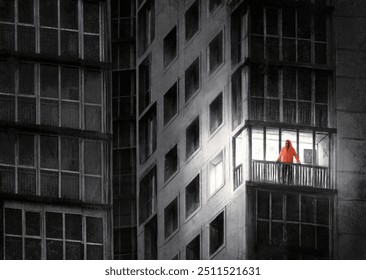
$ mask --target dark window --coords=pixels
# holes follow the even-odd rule
[[[0,60],[0,92],[3,93],[9,93],[14,94],[15,88],[15,67],[9,63],[4,62]]]
[[[139,107],[140,115],[146,107],[150,104],[151,100],[151,94],[150,90],[151,84],[151,54],[149,54],[146,58],[139,66]]]
[[[17,30],[18,36],[18,51],[26,53],[34,53],[35,51],[35,28],[33,27],[27,26],[23,26],[19,25]]]
[[[65,238],[71,240],[82,240],[82,216],[80,215],[70,214],[66,214],[65,217]]]
[[[74,173],[70,173],[62,172],[61,175],[61,197],[67,199],[69,199],[78,200],[80,196],[79,191],[79,175]]]
[[[197,235],[186,247],[186,260],[199,260],[200,258],[200,235]]]
[[[87,130],[100,131],[102,130],[101,117],[101,107],[99,106],[85,105],[84,107],[84,111],[85,129]]]
[[[209,251],[210,255],[214,254],[224,243],[224,212],[222,212],[210,223],[209,230]]]
[[[30,95],[34,95],[34,64],[20,64],[19,71],[19,94]]]
[[[198,31],[199,25],[199,8],[198,1],[194,1],[196,2],[192,4],[186,12],[185,15],[185,36],[187,41],[191,39],[196,32]]]
[[[101,149],[100,143],[95,141],[84,141],[84,170],[86,174],[102,175],[101,174],[101,168],[102,164]]]
[[[90,217],[86,217],[86,240],[87,242],[96,243],[103,243],[103,219],[101,218]]]
[[[58,169],[58,139],[57,137],[49,136],[41,136],[40,139],[41,161],[40,159],[41,167],[42,168]]]
[[[57,0],[40,0],[40,23],[42,26],[46,26],[57,27],[57,23],[58,15],[57,16],[58,11],[57,4]]]
[[[40,50],[41,54],[49,56],[53,56],[53,57],[58,55],[58,31],[53,29],[40,28]]]
[[[210,133],[214,132],[222,123],[223,121],[223,97],[221,92],[211,103],[209,106],[210,114]]]
[[[168,124],[169,121],[177,114],[178,104],[178,88],[177,81],[168,91],[164,96],[164,125]]]
[[[176,57],[177,53],[177,27],[175,26],[166,36],[164,39],[163,44],[164,42],[164,65],[165,67],[170,64],[171,61]]]
[[[64,0],[60,1],[60,12],[61,24],[61,28],[74,29],[78,29],[78,0]]]
[[[14,1],[12,0],[4,0],[2,1],[1,2],[0,17],[0,21],[14,22]]]
[[[154,40],[155,32],[155,15],[154,0],[148,0],[138,13],[138,35],[139,51],[139,55],[141,56],[152,42]]]
[[[57,238],[62,239],[63,237],[62,214],[60,213],[46,212],[46,237],[49,238]]]
[[[196,93],[200,86],[200,81],[199,56],[187,69],[185,72],[185,100],[186,102]]]
[[[19,165],[32,166],[36,165],[35,164],[34,147],[34,136],[32,135],[23,134],[19,134]]]
[[[166,240],[169,237],[177,230],[178,226],[178,198],[175,198],[164,210],[164,235]]]
[[[41,97],[45,97],[58,98],[58,68],[57,66],[49,65],[40,65],[40,93]]]
[[[40,231],[41,226],[40,221],[40,213],[38,212],[28,212],[28,210],[25,214],[26,224],[25,229],[26,227],[26,235],[30,235],[39,236],[41,235],[41,229]]]
[[[231,95],[232,111],[232,128],[235,129],[242,121],[242,71],[243,70],[239,69],[232,75],[231,82],[231,91],[232,97]]]
[[[61,164],[62,170],[75,171],[79,171],[79,139],[75,138],[66,138],[62,137],[61,140]]]
[[[101,73],[97,71],[89,71],[85,70],[84,73],[84,102],[87,103],[97,104],[101,104],[102,91],[101,86]]]
[[[189,184],[186,188],[185,191],[185,209],[186,213],[185,215],[187,219],[191,214],[197,210],[200,204],[200,177],[198,174]]]
[[[22,211],[19,209],[5,208],[5,234],[23,235],[22,234]]]
[[[61,69],[61,95],[62,99],[75,100],[79,100],[79,68],[63,67]]]
[[[215,11],[216,11],[217,8],[222,4],[222,0],[209,0],[209,12],[211,13]]]
[[[215,71],[223,62],[223,32],[221,31],[209,44],[209,72],[211,73]]]
[[[61,55],[70,58],[78,58],[79,54],[79,43],[78,34],[77,32],[67,31],[61,31]]]
[[[100,59],[100,37],[95,35],[84,35],[84,59],[86,60],[99,61]]]
[[[156,106],[154,105],[143,117],[140,121],[139,133],[140,159],[140,163],[143,163],[156,151],[157,131]]]
[[[1,141],[0,150],[0,163],[5,164],[14,164],[15,160],[15,152],[14,148],[15,142],[15,135],[9,132],[9,133],[2,131],[0,131],[0,143]]]
[[[83,5],[84,11],[83,10],[84,22],[84,32],[93,33],[99,33],[99,2],[88,1],[84,1]]]
[[[156,210],[156,202],[157,204],[156,197],[157,184],[156,171],[156,167],[153,167],[143,178],[140,182],[139,203],[139,223],[141,224],[149,218]]]
[[[59,174],[58,172],[48,171],[41,171],[41,194],[42,196],[53,197],[59,197]]]
[[[34,20],[33,8],[34,6],[33,0],[23,0],[18,2],[18,21],[21,23],[33,24]]]
[[[178,152],[177,145],[176,145],[165,155],[164,168],[164,180],[166,181],[177,171],[178,167]]]
[[[158,256],[158,250],[157,241],[158,237],[157,226],[157,218],[156,216],[150,220],[145,226],[144,243],[144,256],[145,260],[156,260]]]
[[[186,132],[186,158],[189,158],[198,148],[200,144],[200,134],[199,121],[199,117],[198,117],[187,127]]]

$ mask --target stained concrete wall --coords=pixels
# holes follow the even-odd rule
[[[337,125],[337,182],[338,196],[337,219],[337,258],[342,259],[366,259],[366,131],[366,14],[366,1],[352,0],[336,0],[335,17],[336,59],[336,103]]]

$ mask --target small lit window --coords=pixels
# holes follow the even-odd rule
[[[186,132],[186,157],[188,158],[198,149],[200,141],[199,128],[199,119],[198,117],[187,127]]]
[[[224,182],[224,172],[223,155],[223,151],[222,151],[212,160],[210,161],[209,166],[209,173],[210,177],[209,188],[210,195],[214,194],[217,190],[223,186]]]
[[[178,198],[175,198],[164,210],[164,230],[165,240],[169,237],[177,230],[178,226]]]
[[[210,133],[214,132],[222,123],[223,119],[223,100],[222,93],[220,93],[212,102],[209,107],[210,111]]]
[[[178,167],[178,154],[177,145],[176,145],[165,155],[164,172],[164,180],[166,181],[177,171]]]
[[[222,212],[210,223],[209,230],[209,249],[210,255],[213,255],[224,243],[224,212]]]
[[[177,53],[177,30],[176,25],[166,36],[164,39],[164,66],[165,66],[169,65],[172,60],[176,57]]]

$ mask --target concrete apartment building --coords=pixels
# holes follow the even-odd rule
[[[0,240],[0,259],[112,259],[112,169],[112,133],[110,82],[110,1],[69,0],[2,0],[0,4]]]
[[[365,50],[363,28],[366,15],[366,7],[362,1],[301,0],[293,1],[147,0],[137,2],[137,172],[137,259],[362,259],[366,257],[365,228],[365,171],[366,153],[364,120],[366,111],[364,54]],[[275,161],[288,138],[300,157],[301,164],[286,165]]]

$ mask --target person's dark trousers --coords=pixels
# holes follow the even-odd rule
[[[290,164],[282,163],[282,183],[285,184],[292,184],[292,164]]]

